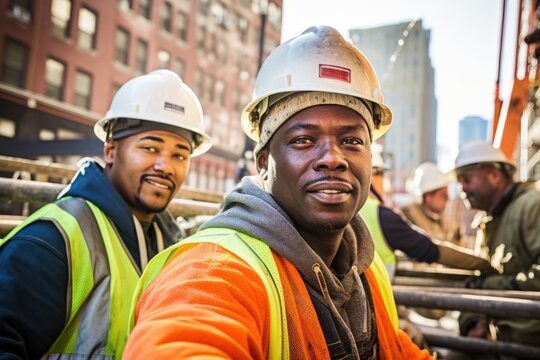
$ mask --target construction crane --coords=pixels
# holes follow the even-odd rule
[[[518,165],[520,180],[536,180],[540,179],[540,77],[540,69],[538,62],[540,55],[540,13],[537,12],[539,4],[538,0],[520,0],[518,14],[514,69],[512,90],[509,98],[504,101],[500,99],[500,93],[501,61],[502,57],[506,10],[506,0],[502,1],[503,10],[502,14],[498,70],[495,93],[495,101],[492,134],[492,141],[494,146],[501,149],[507,158],[515,160]]]

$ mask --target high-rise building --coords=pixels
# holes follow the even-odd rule
[[[223,193],[235,185],[238,159],[242,156],[245,142],[239,119],[242,109],[249,102],[259,64],[280,41],[282,0],[37,0],[7,0],[0,2],[0,129],[0,154],[5,155],[67,163],[72,163],[82,156],[101,156],[102,145],[93,134],[93,125],[106,111],[115,92],[123,83],[137,75],[159,68],[168,68],[178,73],[200,98],[206,120],[207,131],[214,140],[214,146],[208,154],[193,159],[186,185]]]
[[[394,117],[393,125],[380,141],[384,147],[384,151],[391,161],[393,191],[401,192],[405,190],[406,179],[412,177],[415,168],[421,163],[427,161],[435,161],[437,120],[437,103],[434,93],[434,72],[429,55],[430,31],[423,29],[421,20],[372,28],[350,30],[350,36],[354,44],[367,56],[378,75],[385,102],[391,107]]]
[[[459,121],[459,144],[472,140],[477,140],[488,141],[488,120],[478,116],[467,116]]]

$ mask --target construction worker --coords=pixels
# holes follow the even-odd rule
[[[448,186],[450,182],[447,176],[433,163],[429,162],[424,162],[415,170],[414,183],[414,194],[415,202],[400,209],[407,219],[427,233],[432,238],[449,241],[458,244],[460,236],[459,229],[452,231],[445,217],[445,210],[449,199],[448,194]]]
[[[483,237],[483,245],[497,273],[473,279],[468,287],[484,289],[540,291],[540,197],[540,193],[533,182],[514,182],[513,177],[516,168],[513,162],[506,159],[502,152],[488,143],[480,141],[472,141],[463,144],[455,160],[455,173],[468,200],[473,208],[484,211],[485,215],[479,228]],[[540,320],[521,318],[497,318],[492,321],[497,329],[496,337],[500,340],[523,343],[537,346],[540,338]],[[464,314],[460,320],[460,328],[463,335],[478,337],[485,337],[488,333],[488,323],[485,317],[478,315]]]
[[[276,48],[265,61],[257,77],[253,99],[242,113],[242,126],[247,135],[257,142],[255,159],[259,174],[254,177],[244,177],[238,187],[225,198],[220,215],[202,225],[198,233],[161,254],[151,262],[140,282],[141,295],[135,313],[135,326],[128,341],[125,356],[130,359],[162,358],[265,359],[328,359],[332,358],[369,359],[429,359],[429,353],[420,350],[397,327],[397,318],[389,281],[380,260],[375,260],[373,244],[366,227],[356,214],[368,195],[371,167],[371,141],[384,133],[391,123],[391,112],[383,102],[375,72],[363,54],[331,27],[320,26],[311,28]]]
[[[381,257],[392,280],[396,269],[396,258],[395,251],[400,250],[413,260],[430,263],[437,263],[455,268],[494,272],[487,260],[477,256],[467,249],[430,237],[426,232],[409,222],[397,211],[384,205],[382,186],[385,168],[381,152],[374,152],[372,165],[373,169],[370,195],[360,211],[361,215],[373,236],[376,250]]]
[[[126,340],[130,301],[138,279],[147,261],[159,251],[178,241],[179,227],[165,209],[184,181],[191,157],[204,153],[211,145],[211,139],[204,133],[203,116],[199,100],[174,71],[157,70],[128,81],[117,92],[105,117],[96,123],[94,130],[98,138],[104,142],[104,167],[97,161],[84,161],[74,179],[54,203],[48,204],[30,216],[0,242],[0,358],[34,359],[43,358],[111,359],[119,356]]]

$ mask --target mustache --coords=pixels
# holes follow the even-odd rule
[[[141,176],[141,181],[149,177],[158,178],[162,178],[160,179],[166,180],[170,183],[173,189],[177,188],[176,187],[176,185],[174,182],[169,176],[162,174],[145,174]]]
[[[331,175],[327,175],[325,176],[319,177],[315,179],[310,180],[303,185],[305,186],[309,186],[319,182],[328,181],[338,181],[342,182],[353,185],[352,184],[349,180],[346,179],[338,176]]]

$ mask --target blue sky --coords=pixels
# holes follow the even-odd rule
[[[422,20],[424,29],[431,29],[430,57],[435,70],[435,92],[438,102],[438,126],[437,143],[443,149],[439,156],[439,165],[443,168],[447,168],[457,152],[458,140],[458,121],[468,115],[479,115],[491,121],[493,114],[495,87],[497,72],[502,4],[502,0],[368,0],[283,0],[283,13],[282,42],[297,35],[310,26],[315,25],[331,25],[347,36],[350,28],[364,28],[409,21],[417,18]],[[501,85],[501,96],[504,100],[509,97],[513,77],[515,42],[518,7],[518,0],[508,0]]]

